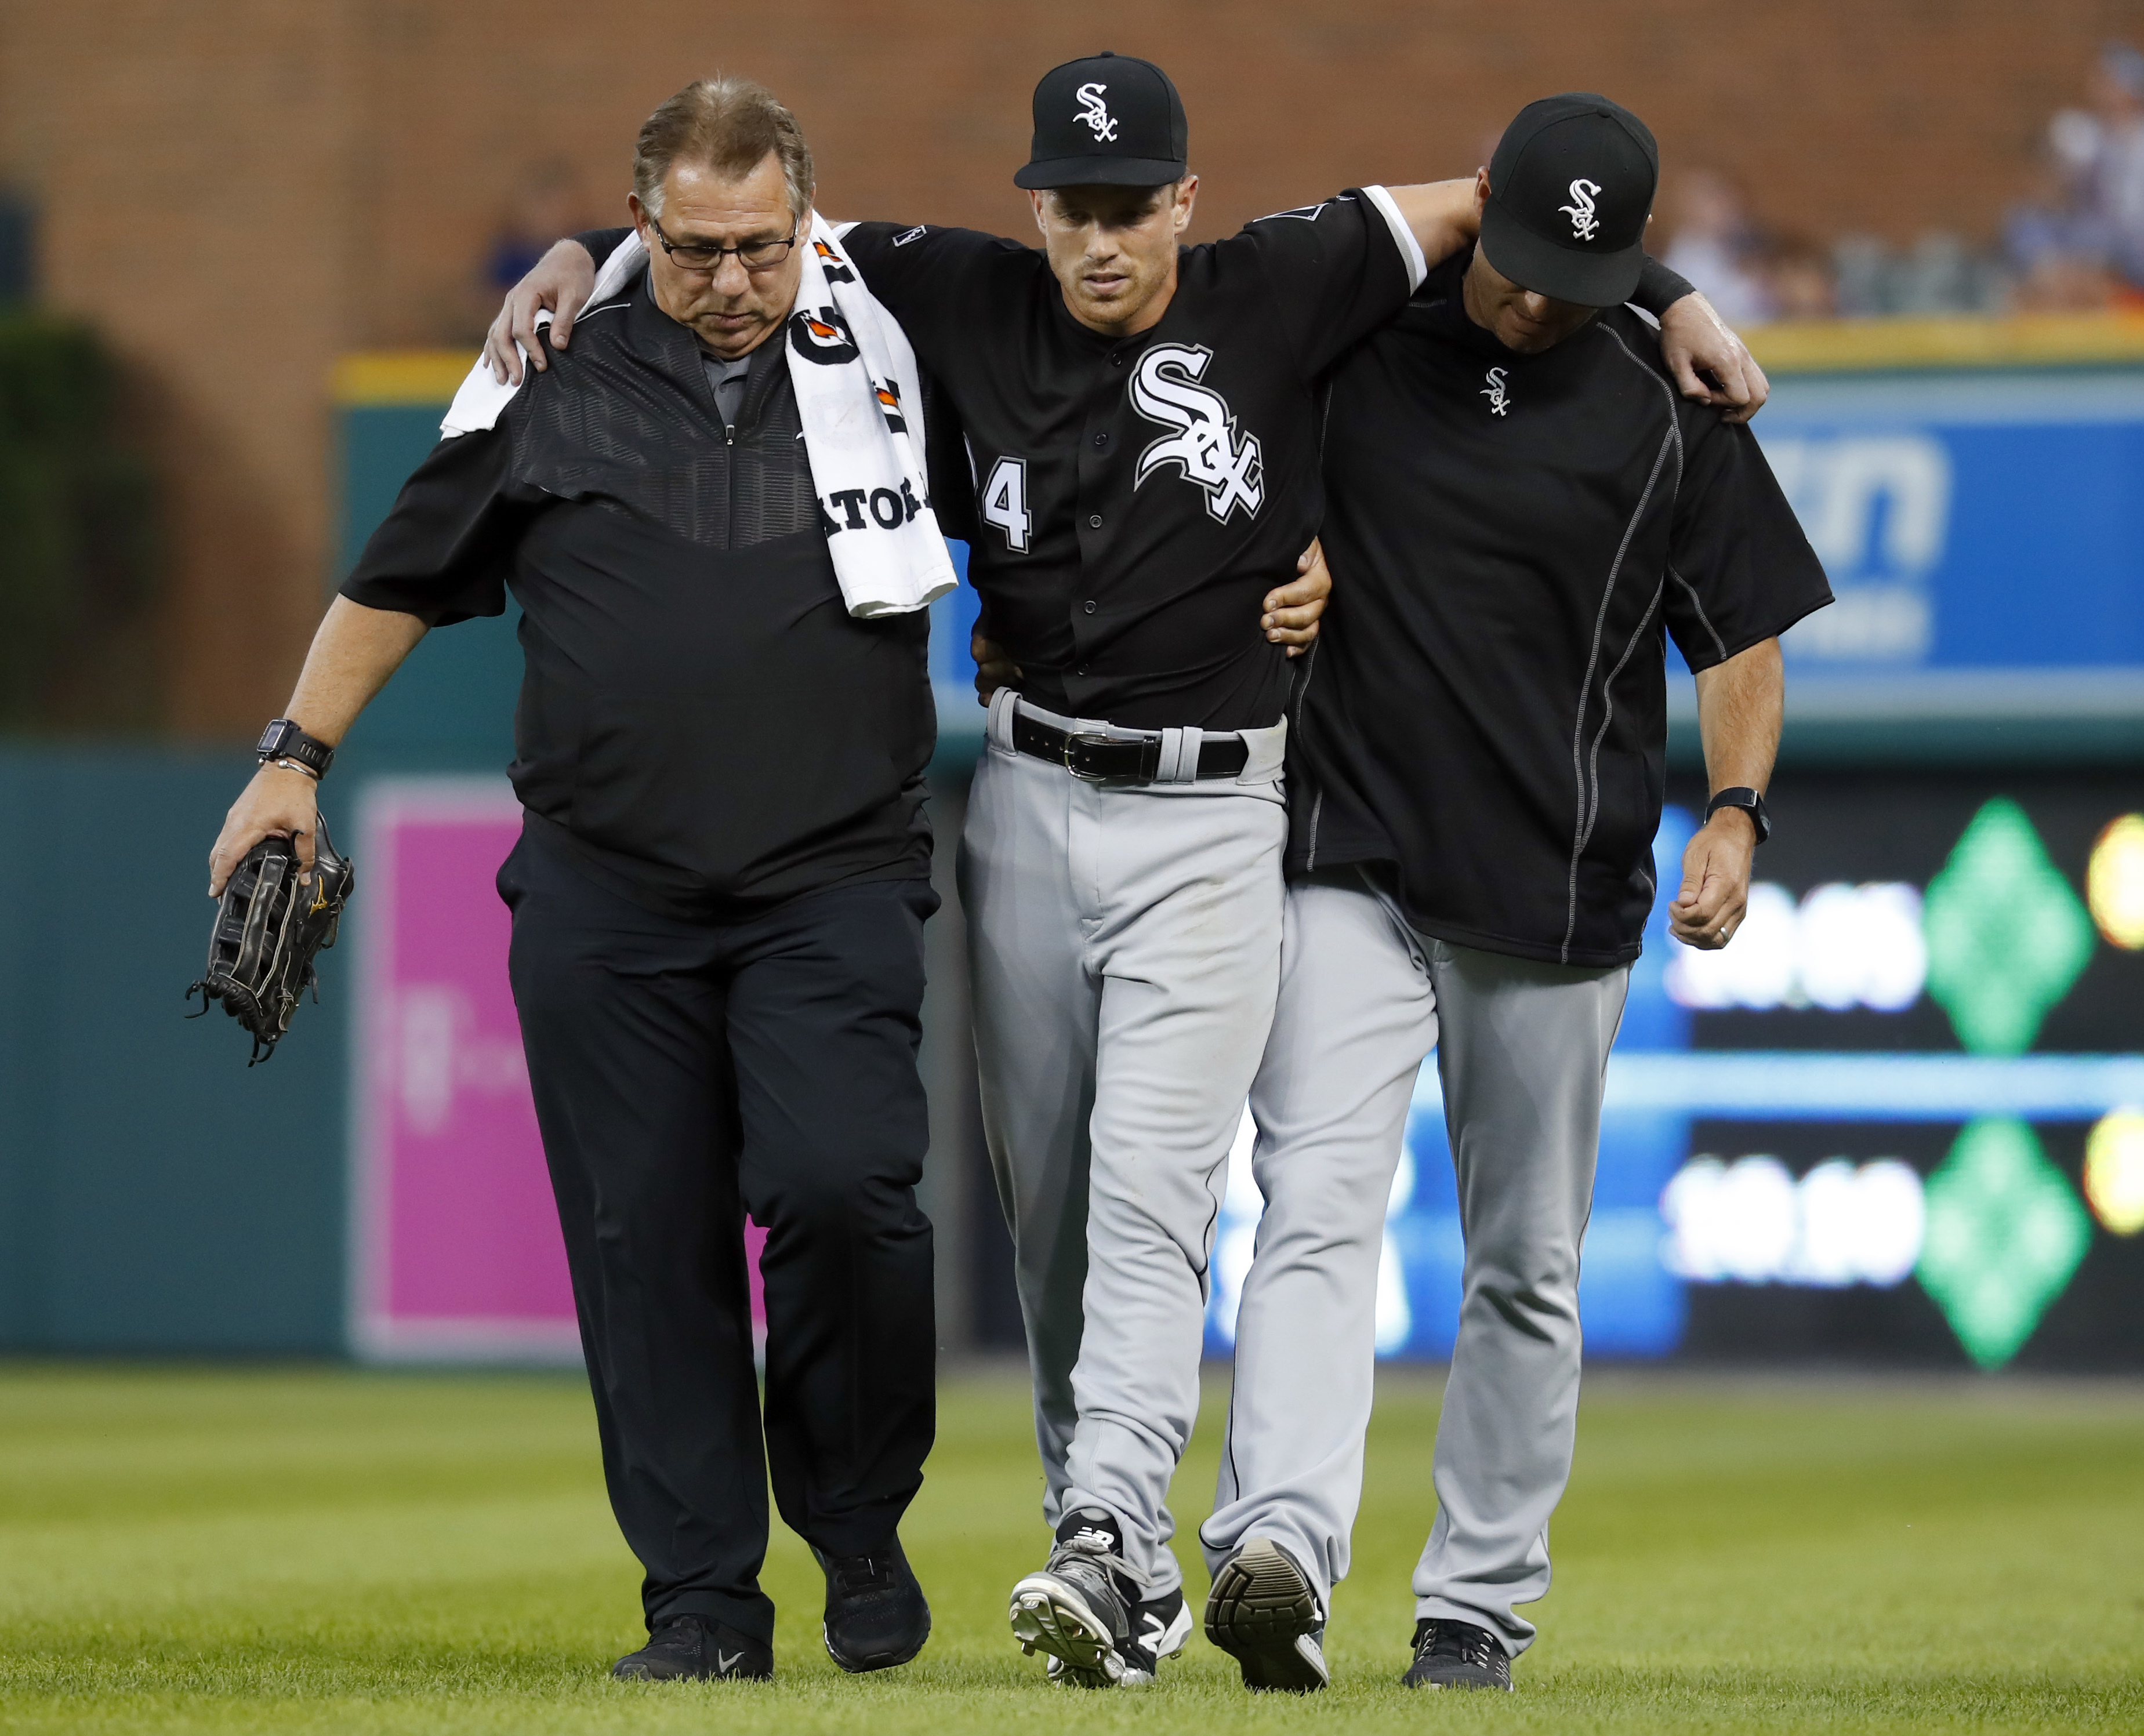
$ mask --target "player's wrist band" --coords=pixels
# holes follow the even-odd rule
[[[266,765],[300,773],[316,782],[320,781],[320,774],[310,766],[292,757],[287,756],[265,761]]]
[[[298,768],[309,771],[317,781],[326,776],[335,756],[335,749],[305,733],[299,725],[289,718],[276,718],[268,725],[255,750],[261,762],[295,761]]]
[[[1723,807],[1740,808],[1748,813],[1754,831],[1756,845],[1760,846],[1768,840],[1771,831],[1769,818],[1761,795],[1752,788],[1737,786],[1722,790],[1712,796],[1705,809],[1705,818],[1707,822]]]

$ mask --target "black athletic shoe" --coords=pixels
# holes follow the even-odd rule
[[[1208,1639],[1237,1659],[1247,1689],[1312,1693],[1327,1688],[1330,1674],[1321,1649],[1324,1623],[1310,1579],[1288,1551],[1266,1538],[1248,1539],[1215,1572],[1204,1614]]]
[[[919,1653],[931,1631],[931,1616],[926,1600],[896,1538],[877,1553],[836,1558],[814,1552],[826,1575],[826,1594],[822,1634],[829,1654],[845,1672],[861,1673],[906,1664]]]
[[[1058,1529],[1056,1542],[1042,1570],[1023,1578],[1012,1590],[1009,1615],[1014,1637],[1029,1655],[1040,1650],[1061,1661],[1065,1668],[1059,1679],[1088,1686],[1117,1686],[1123,1681],[1126,1666],[1121,1648],[1131,1634],[1130,1570],[1123,1559],[1121,1533],[1114,1518],[1099,1509],[1085,1509],[1068,1515]]]
[[[1180,1587],[1159,1596],[1132,1605],[1128,1636],[1117,1648],[1124,1668],[1114,1684],[1097,1674],[1091,1679],[1071,1670],[1060,1657],[1050,1657],[1047,1675],[1051,1682],[1089,1687],[1145,1685],[1157,1678],[1160,1661],[1179,1655],[1192,1629],[1192,1618]]]
[[[1417,1622],[1413,1639],[1414,1659],[1402,1680],[1410,1688],[1513,1690],[1510,1657],[1494,1634],[1481,1627],[1459,1620],[1424,1619]]]
[[[770,1679],[774,1675],[771,1648],[709,1618],[687,1614],[656,1625],[646,1646],[616,1662],[611,1673],[615,1679],[631,1680],[704,1679]]]

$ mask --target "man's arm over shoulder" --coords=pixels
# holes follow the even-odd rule
[[[1643,310],[1659,325],[1662,358],[1678,389],[1691,401],[1720,410],[1729,422],[1747,423],[1762,409],[1769,396],[1769,379],[1738,334],[1727,325],[1707,298],[1685,278],[1649,255],[1629,305]]]
[[[1431,263],[1392,190],[1375,186],[1348,191],[1332,199],[1258,219],[1220,246],[1222,259],[1238,248],[1247,248],[1258,260],[1299,371],[1306,379],[1322,374],[1344,351],[1395,315],[1422,281]]]
[[[866,288],[899,320],[913,343],[925,348],[971,332],[978,295],[994,299],[1005,289],[1000,271],[1035,269],[1041,257],[1038,250],[1010,240],[976,231],[932,225],[860,221],[834,225],[837,241],[861,274]]]
[[[509,292],[487,333],[481,359],[502,385],[519,386],[524,376],[524,356],[528,368],[540,374],[547,370],[549,359],[536,338],[538,315],[550,312],[552,345],[562,351],[569,345],[574,324],[592,295],[601,265],[634,231],[628,227],[586,231],[559,241]]]
[[[570,238],[588,255],[593,264],[598,267],[615,248],[634,234],[629,225],[578,232]]]

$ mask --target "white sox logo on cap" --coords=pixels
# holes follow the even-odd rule
[[[1098,141],[1112,141],[1117,136],[1117,123],[1110,116],[1103,100],[1108,85],[1099,82],[1089,82],[1079,87],[1074,94],[1081,107],[1081,112],[1074,117],[1074,122],[1085,124],[1092,130]]]
[[[1571,217],[1574,236],[1580,240],[1591,240],[1598,230],[1599,223],[1596,215],[1596,196],[1605,190],[1596,182],[1581,177],[1570,181],[1569,191],[1574,203],[1561,207],[1563,213]]]
[[[1263,459],[1257,437],[1243,435],[1239,444],[1233,409],[1218,393],[1198,384],[1213,357],[1205,346],[1169,344],[1153,346],[1143,355],[1129,385],[1132,404],[1142,417],[1178,430],[1154,440],[1140,454],[1135,474],[1135,489],[1160,465],[1176,464],[1185,479],[1205,491],[1208,514],[1224,523],[1240,503],[1254,517],[1263,503]]]

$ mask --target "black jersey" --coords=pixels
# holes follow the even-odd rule
[[[530,816],[588,870],[649,907],[681,916],[723,915],[846,881],[928,875],[931,848],[921,779],[936,733],[926,663],[928,622],[921,613],[857,620],[844,607],[823,530],[782,345],[770,341],[754,352],[737,414],[723,417],[692,333],[656,305],[643,273],[617,299],[584,311],[573,343],[529,376],[492,428],[445,439],[413,474],[341,589],[360,604],[435,616],[442,624],[503,611],[509,586],[521,606],[524,673],[515,720],[514,786]]]
[[[1465,254],[1434,270],[1403,314],[1336,371],[1326,420],[1326,548],[1336,588],[1296,705],[1290,743],[1291,867],[1385,864],[1409,921],[1425,933],[1465,945],[1559,963],[1604,966],[1635,960],[1654,895],[1650,847],[1661,807],[1666,729],[1663,628],[1698,670],[1779,633],[1831,598],[1823,571],[1749,430],[1678,397],[1651,328],[1625,308],[1611,309],[1546,353],[1520,355],[1468,320],[1459,296]]]
[[[978,512],[969,574],[981,594],[987,631],[1022,667],[1030,695],[1055,710],[1138,727],[1270,726],[1283,715],[1292,666],[1258,627],[1263,595],[1289,578],[1320,523],[1316,382],[1338,355],[1398,311],[1424,271],[1421,252],[1387,193],[1375,187],[1256,221],[1227,240],[1183,249],[1175,295],[1155,328],[1113,340],[1074,321],[1041,250],[973,231],[863,222],[842,231],[845,247],[952,402],[969,442]]]

